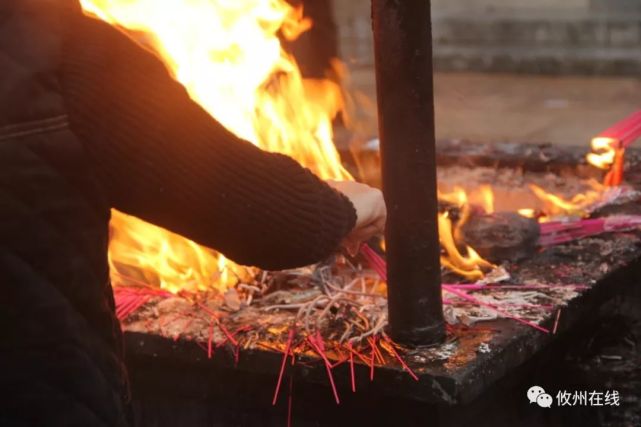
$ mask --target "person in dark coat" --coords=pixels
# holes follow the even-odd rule
[[[291,268],[317,262],[337,250],[343,241],[358,242],[382,231],[385,219],[385,206],[380,192],[357,183],[325,183],[287,156],[265,152],[231,134],[189,98],[183,87],[171,79],[162,63],[111,26],[84,16],[74,0],[4,0],[0,2],[0,386],[0,426],[126,426],[130,423],[127,377],[122,362],[121,332],[115,314],[107,261],[108,223],[112,206],[218,250],[234,261],[267,269]]]

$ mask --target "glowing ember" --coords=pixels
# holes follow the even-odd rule
[[[178,1],[128,0],[80,0],[85,12],[121,28],[139,40],[144,35],[146,47],[151,48],[164,62],[175,79],[184,85],[191,97],[232,132],[266,150],[287,154],[325,179],[351,179],[350,175],[342,166],[332,140],[332,120],[344,106],[340,87],[330,80],[304,80],[295,61],[280,45],[279,34],[291,41],[310,27],[312,22],[302,17],[302,10],[293,7],[284,0],[186,0]],[[237,281],[235,276],[247,274],[247,270],[232,263],[220,255],[181,237],[114,211],[112,224],[113,232],[109,252],[115,284],[123,282],[121,275],[129,275],[136,271],[142,281],[158,285],[173,292],[183,289],[200,290],[210,288],[224,289]]]

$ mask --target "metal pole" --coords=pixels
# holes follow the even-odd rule
[[[388,278],[389,333],[394,340],[411,345],[425,345],[440,341],[445,336],[440,281],[440,250],[438,237],[433,85],[430,0],[372,0],[372,12],[380,141],[382,164],[383,190],[388,208],[386,239]]]

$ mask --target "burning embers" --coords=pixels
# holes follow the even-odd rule
[[[582,229],[580,220],[608,204],[627,201],[639,195],[636,191],[625,187],[606,187],[591,179],[552,177],[507,170],[499,174],[488,168],[478,168],[474,169],[451,167],[439,170],[439,182],[444,186],[451,187],[452,191],[439,193],[439,237],[442,248],[441,264],[446,270],[471,281],[481,280],[496,267],[494,263],[506,260],[519,260],[531,255],[537,247],[557,240],[551,237],[559,228],[542,225],[549,222],[556,224],[563,223],[567,228]],[[463,188],[467,182],[494,181],[494,188],[487,184]],[[553,192],[543,189],[558,186],[560,190]],[[532,208],[519,208],[525,204]]]

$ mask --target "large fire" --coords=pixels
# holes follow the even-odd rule
[[[292,41],[313,24],[304,17],[300,8],[293,7],[284,0],[102,0],[80,0],[85,13],[114,25],[151,50],[163,61],[174,78],[184,85],[192,99],[235,134],[266,150],[289,155],[324,179],[353,179],[342,165],[333,141],[332,120],[345,107],[341,88],[331,79],[303,79],[295,59],[281,47],[281,37]],[[253,269],[237,265],[214,251],[178,235],[113,210],[109,253],[113,282],[117,284],[151,284],[173,292],[224,289],[256,273]],[[492,265],[477,254],[472,247],[458,248],[456,239],[457,229],[464,223],[474,205],[489,213],[494,212],[494,194],[488,185],[467,194],[461,189],[439,196],[459,209],[460,216],[454,224],[447,213],[440,214],[438,223],[443,255],[441,259],[443,266],[469,279],[480,279]],[[552,213],[580,209],[585,199],[566,201],[537,188],[532,189],[549,206]],[[613,161],[609,152],[603,155],[603,168]]]
[[[332,81],[304,79],[293,57],[282,49],[279,36],[292,40],[311,26],[311,22],[303,17],[301,9],[293,7],[283,0],[185,0],[177,1],[131,0],[80,0],[85,13],[115,25],[156,53],[164,62],[175,79],[184,85],[191,97],[232,132],[266,150],[288,154],[324,179],[351,179],[350,175],[342,166],[332,140],[332,120],[343,107],[340,87]],[[114,283],[138,281],[157,285],[170,291],[187,290],[223,289],[251,272],[246,268],[236,265],[219,254],[184,238],[132,217],[113,211],[112,234],[109,253]]]

